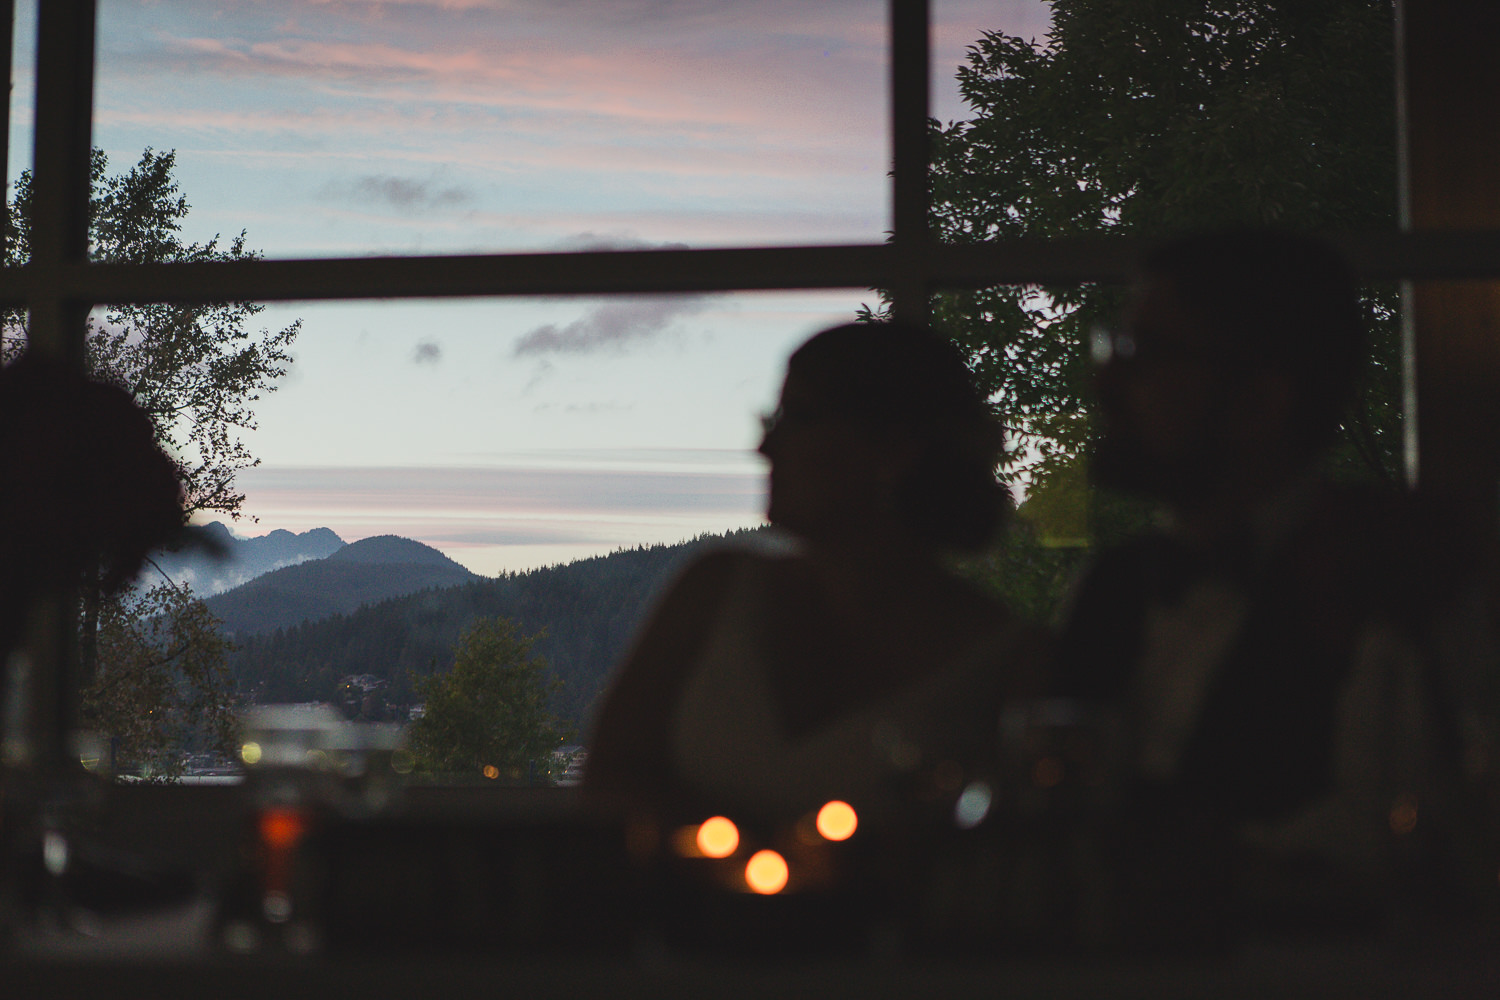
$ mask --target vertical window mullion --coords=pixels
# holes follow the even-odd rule
[[[896,249],[897,278],[890,289],[894,316],[907,322],[926,323],[929,311],[929,187],[928,183],[929,141],[928,130],[930,77],[929,0],[890,0],[890,31],[891,137],[893,153],[893,244]]]
[[[0,79],[7,83],[6,96],[0,103],[0,185],[4,185],[4,190],[0,190],[0,196],[8,207],[9,187],[5,182],[9,176],[10,96],[13,90],[15,0],[0,0]],[[5,252],[4,232],[0,229],[0,258]]]
[[[30,251],[29,338],[31,351],[83,368],[85,361],[85,331],[89,302],[66,297],[65,270],[87,261],[88,246],[95,0],[45,0],[39,6],[36,65],[35,146]],[[25,641],[29,671],[15,663],[5,667],[21,675],[5,677],[7,687],[20,695],[26,707],[23,760],[45,770],[65,771],[79,707],[78,594],[66,585],[38,596],[29,609]]]
[[[36,68],[35,141],[30,267],[36,276],[30,307],[30,342],[34,350],[83,365],[86,316],[91,303],[67,299],[63,282],[65,268],[87,261],[96,0],[47,0],[39,8]]]

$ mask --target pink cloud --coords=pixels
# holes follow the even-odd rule
[[[838,126],[859,105],[878,110],[884,101],[877,88],[882,74],[880,52],[871,51],[826,66],[820,57],[763,46],[726,53],[667,47],[622,45],[605,52],[556,50],[501,43],[450,51],[404,47],[384,42],[326,42],[288,39],[242,45],[200,38],[173,39],[165,65],[171,71],[226,74],[239,79],[293,78],[307,82],[329,98],[356,98],[409,103],[466,104],[540,115],[559,113],[625,119],[704,130],[720,130],[737,124]]]
[[[295,94],[295,100],[354,100],[488,109],[508,115],[635,123],[715,141],[740,132],[759,142],[789,134],[840,134],[880,127],[884,116],[885,4],[879,0],[775,0],[730,5],[712,0],[612,0],[595,4],[461,0],[407,0],[400,2],[333,0],[313,5],[286,1],[261,5],[261,38],[245,30],[244,7],[197,4],[188,13],[162,19],[155,61],[168,71],[215,74],[241,80],[296,80],[312,88]],[[1048,13],[1039,0],[949,0],[934,6],[935,67],[941,84],[983,28],[1001,26],[1022,34],[1045,27]],[[218,40],[199,30],[169,34],[179,27],[218,28],[232,29]],[[132,75],[153,57],[132,61]],[[262,89],[257,99],[276,100]]]
[[[740,179],[742,184],[779,180],[840,185],[849,174],[883,173],[886,153],[879,133],[806,137],[793,132],[758,134],[746,128],[715,135],[656,129],[638,122],[608,121],[591,128],[561,120],[494,123],[471,137],[453,123],[436,121],[417,109],[386,108],[363,113],[347,108],[316,108],[302,112],[139,107],[103,109],[96,117],[98,125],[170,136],[170,145],[184,149],[196,144],[177,138],[185,133],[221,137],[225,152],[284,162],[306,161],[365,163],[373,159],[473,169],[494,176],[519,172],[550,171],[604,172],[618,178],[635,173],[663,178]],[[363,137],[357,147],[326,144],[332,135]],[[268,136],[307,144],[279,149],[266,147]]]

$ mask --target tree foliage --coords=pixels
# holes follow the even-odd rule
[[[477,775],[485,772],[516,778],[525,775],[532,762],[546,758],[568,734],[547,708],[548,695],[562,683],[551,679],[544,661],[530,652],[538,636],[523,637],[514,622],[499,617],[475,619],[463,634],[454,650],[455,659],[451,670],[414,679],[415,691],[424,702],[424,714],[410,726],[409,736],[411,748],[422,770],[449,775]]]
[[[932,222],[937,238],[951,243],[1129,234],[1155,238],[1188,230],[1241,224],[1352,232],[1394,227],[1397,207],[1392,3],[1383,0],[1051,0],[1053,27],[1040,42],[989,31],[971,47],[957,80],[971,114],[965,121],[932,124]],[[1123,290],[1086,284],[1052,287],[1005,286],[939,294],[934,302],[934,324],[964,347],[983,386],[995,395],[1017,440],[1015,454],[1027,480],[1042,485],[1088,449],[1089,330],[1116,318],[1123,304]],[[1399,446],[1396,292],[1382,288],[1365,296],[1374,346],[1358,404],[1344,429],[1344,458],[1377,476],[1394,477]]]
[[[153,419],[160,445],[177,462],[187,513],[216,512],[238,519],[244,496],[235,486],[236,474],[257,464],[239,435],[255,427],[253,406],[284,375],[292,359],[289,349],[300,329],[300,320],[278,331],[254,328],[254,319],[266,307],[247,303],[110,305],[89,319],[86,352],[92,376],[124,388]],[[92,260],[136,264],[252,260],[260,255],[248,248],[244,231],[222,244],[218,236],[203,243],[184,242],[179,233],[190,208],[174,177],[175,152],[156,153],[148,147],[132,168],[111,176],[105,154],[96,148],[91,159],[90,251]],[[19,177],[5,215],[5,265],[25,265],[31,254],[32,176],[28,170]],[[0,350],[6,361],[22,349],[26,322],[23,312],[6,312]]]
[[[163,583],[144,591],[132,591],[101,606],[97,641],[100,663],[106,665],[82,692],[83,721],[111,742],[117,767],[139,768],[152,778],[170,780],[181,775],[184,766],[182,752],[189,747],[228,755],[233,745],[232,682],[225,659],[229,646],[208,608],[183,588]]]

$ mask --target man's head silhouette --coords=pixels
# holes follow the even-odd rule
[[[1099,481],[1185,506],[1263,494],[1309,466],[1330,445],[1343,414],[1364,341],[1359,301],[1351,274],[1336,251],[1313,238],[1275,231],[1235,230],[1189,236],[1160,246],[1144,260],[1141,284],[1122,330],[1107,339],[1098,383],[1102,429],[1094,468]]]

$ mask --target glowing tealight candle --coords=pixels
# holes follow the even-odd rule
[[[848,803],[834,799],[822,806],[816,817],[816,825],[819,833],[829,841],[843,841],[851,837],[857,829],[858,819],[856,812]]]
[[[704,855],[711,858],[723,858],[733,854],[739,844],[739,833],[734,823],[726,817],[716,816],[707,820],[699,826],[696,836],[696,844],[699,851]]]
[[[789,876],[787,863],[780,854],[772,850],[764,849],[754,854],[746,865],[745,874],[746,883],[752,891],[760,894],[769,895],[778,893],[786,886]]]

